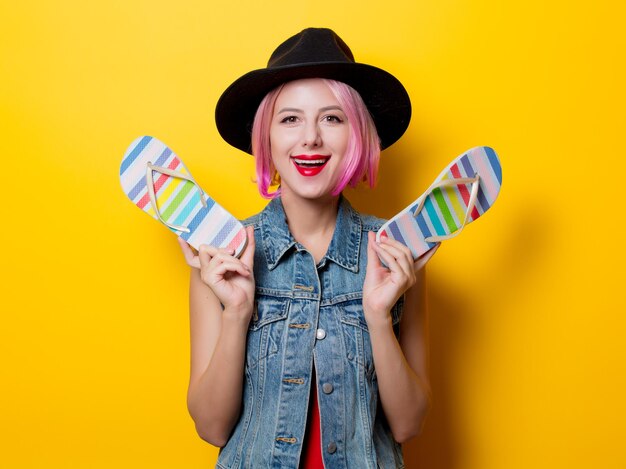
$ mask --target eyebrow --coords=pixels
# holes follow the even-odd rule
[[[340,106],[334,105],[330,105],[332,106],[327,106],[320,108],[319,109],[320,112],[325,112],[331,110],[337,110],[343,112],[343,110]],[[282,109],[278,111],[278,114],[286,112],[304,113],[304,111],[300,109],[296,108],[282,108]]]

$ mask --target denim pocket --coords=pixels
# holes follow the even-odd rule
[[[253,317],[249,326],[247,341],[247,355],[246,364],[249,369],[256,367],[260,362],[277,353],[279,350],[285,322],[289,310],[290,298],[281,298],[257,295]]]
[[[362,306],[362,301],[360,299],[342,303],[337,305],[342,325],[342,335],[347,359],[363,367],[368,376],[373,373],[373,360],[370,337]]]
[[[362,299],[342,303],[337,305],[342,324],[344,343],[347,359],[357,363],[364,368],[367,376],[371,377],[375,376],[371,343],[368,326],[364,314],[362,304]],[[393,307],[391,311],[392,323],[397,335],[400,320],[401,318],[404,301],[402,297]]]

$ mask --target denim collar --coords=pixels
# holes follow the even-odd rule
[[[323,266],[328,259],[353,272],[357,273],[362,230],[361,218],[344,197],[340,196],[338,212],[334,234],[326,254],[318,266]],[[260,229],[269,270],[275,269],[283,256],[293,247],[299,250],[304,249],[293,237],[288,228],[283,206],[279,197],[271,201],[261,213],[260,222]]]

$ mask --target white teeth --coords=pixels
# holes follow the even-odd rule
[[[305,160],[295,159],[294,157],[294,161],[298,164],[307,164],[311,165],[322,164],[326,162],[327,161],[326,159],[310,160]]]

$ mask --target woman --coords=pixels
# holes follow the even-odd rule
[[[200,437],[221,448],[217,468],[404,468],[400,444],[418,433],[429,402],[424,321],[424,267],[434,249],[414,263],[408,248],[393,240],[374,241],[383,220],[357,213],[340,193],[363,180],[375,184],[380,149],[390,146],[405,132],[410,116],[410,101],[402,85],[391,75],[378,68],[355,62],[349,48],[332,30],[309,28],[288,39],[274,51],[267,68],[250,72],[233,83],[220,98],[215,116],[220,134],[232,145],[255,156],[260,193],[272,201],[261,213],[245,221],[249,243],[239,260],[231,252],[204,245],[197,254],[181,239],[181,247],[192,268],[190,292],[191,364],[188,406]]]

